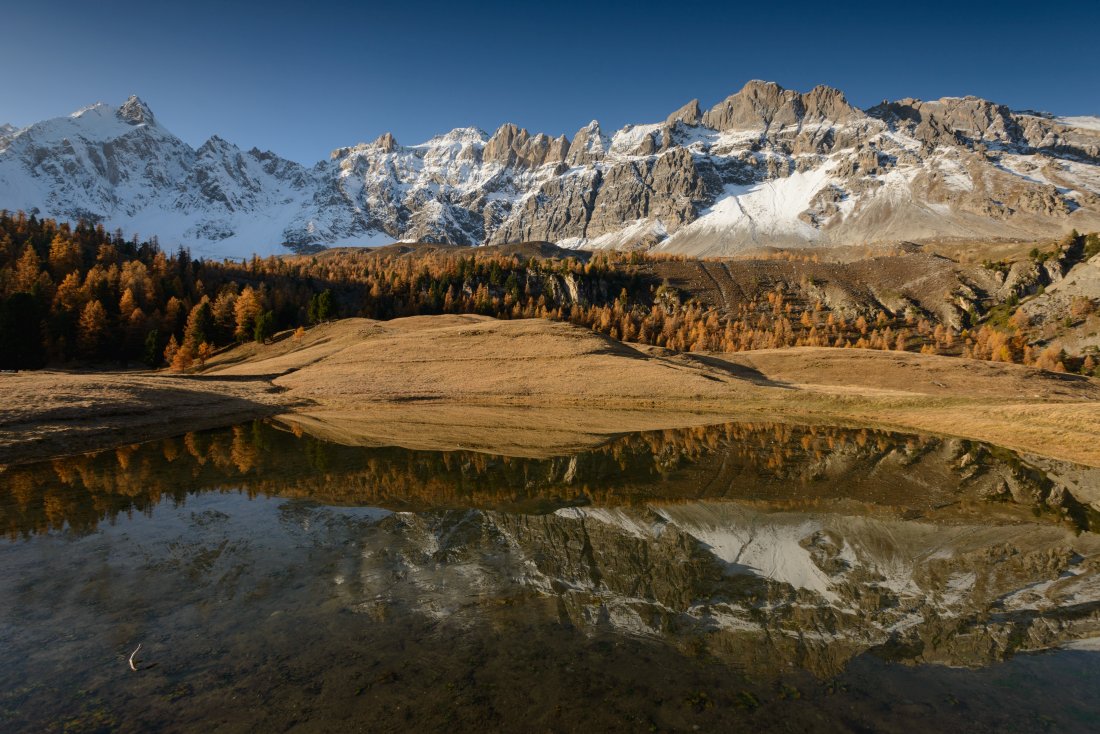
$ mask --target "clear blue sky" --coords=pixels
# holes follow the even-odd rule
[[[564,4],[483,1],[362,3],[296,2],[137,2],[36,0],[6,3],[0,15],[0,121],[21,124],[68,113],[99,100],[118,105],[132,92],[144,98],[164,125],[194,146],[215,132],[245,148],[255,145],[308,164],[325,157],[332,148],[369,140],[387,130],[409,145],[458,126],[477,126],[491,131],[507,120],[536,131],[571,134],[594,117],[609,131],[629,122],[655,121],[695,96],[707,106],[738,90],[747,79],[762,78],[802,91],[822,82],[841,88],[856,105],[867,106],[889,98],[976,94],[1016,107],[1031,107],[1063,114],[1100,114],[1100,2],[1022,3],[898,2],[648,2]]]

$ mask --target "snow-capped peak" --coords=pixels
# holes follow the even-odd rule
[[[486,142],[490,137],[485,131],[475,127],[464,127],[460,128],[456,128],[444,134],[435,136],[426,142],[414,147],[429,147],[455,144],[470,145],[480,145]]]
[[[49,147],[77,139],[99,144],[126,136],[148,136],[181,144],[175,137],[155,123],[152,113],[138,97],[131,97],[120,107],[116,108],[108,104],[101,102],[82,108],[67,116],[53,118],[30,125],[16,132],[12,139],[12,145],[21,140],[40,148]]]
[[[208,154],[214,152],[222,152],[231,151],[235,153],[240,151],[237,146],[215,134],[206,140],[196,151],[198,154]]]

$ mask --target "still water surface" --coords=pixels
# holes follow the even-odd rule
[[[855,429],[743,423],[626,435],[578,455],[539,459],[336,445],[267,421],[0,471],[0,731],[731,731],[1097,731],[1100,725],[1100,620],[1100,520],[1089,504],[1099,494],[1095,470],[1032,459],[977,443]]]

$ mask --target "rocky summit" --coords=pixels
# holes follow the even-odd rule
[[[1047,113],[1015,110],[976,97],[887,101],[865,110],[852,106],[840,91],[822,85],[802,94],[769,82],[753,81],[706,111],[694,99],[655,124],[630,125],[608,135],[595,120],[567,139],[503,124],[494,134],[462,127],[417,145],[403,145],[388,132],[372,142],[336,149],[329,159],[308,167],[256,149],[245,151],[215,136],[195,150],[170,133],[138,97],[117,108],[102,104],[23,128],[0,126],[0,207],[68,220],[94,221],[130,233],[157,233],[163,245],[188,244],[198,255],[238,257],[326,247],[424,240],[469,245],[542,240],[573,248],[640,248],[701,255],[726,255],[766,246],[838,246],[960,238],[1034,240],[1100,228],[1100,117],[1060,118]]]

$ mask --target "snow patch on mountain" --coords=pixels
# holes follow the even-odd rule
[[[1100,131],[1100,116],[1069,116],[1055,118],[1057,122],[1061,123],[1067,126],[1090,130]]]
[[[805,172],[797,172],[787,177],[748,184],[730,184],[725,186],[714,205],[701,212],[699,218],[684,227],[661,244],[660,249],[674,250],[680,240],[704,237],[719,238],[733,236],[761,246],[777,235],[796,235],[811,243],[820,236],[819,231],[799,218],[810,207],[812,198],[828,184],[835,181],[824,166]]]
[[[833,581],[815,562],[804,541],[822,528],[818,522],[796,518],[794,522],[760,522],[761,518],[751,512],[722,514],[707,518],[704,508],[692,507],[685,512],[674,508],[660,508],[656,512],[684,532],[702,542],[711,552],[725,563],[730,574],[748,573],[791,585],[793,588],[809,590],[834,603],[840,599],[831,588]],[[730,514],[739,514],[738,522],[729,522]]]

